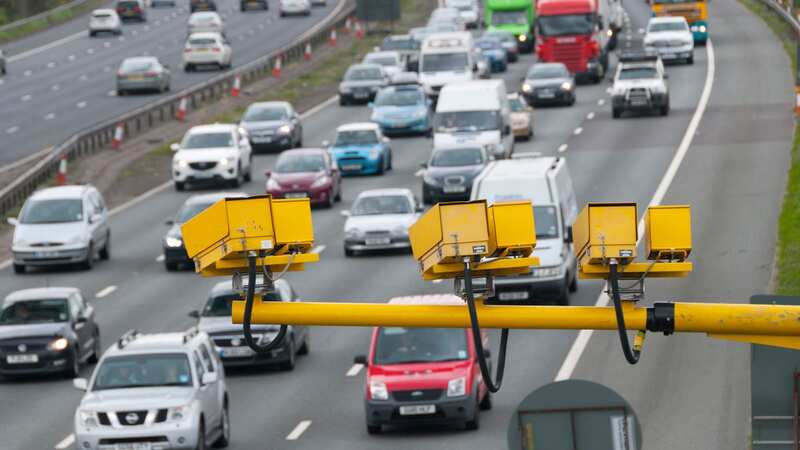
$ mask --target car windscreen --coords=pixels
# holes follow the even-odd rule
[[[469,355],[465,330],[456,328],[417,328],[383,327],[379,329],[375,349],[374,364],[381,365],[439,362],[450,361],[463,361],[468,359]]]
[[[501,128],[501,124],[502,118],[498,111],[458,111],[456,112],[442,112],[436,114],[436,131],[441,132],[456,132],[460,131],[471,132],[495,130]]]
[[[360,197],[353,206],[351,210],[351,215],[355,216],[368,215],[395,214],[408,214],[412,212],[412,208],[408,197],[401,195],[383,195],[379,196],[370,196]]]
[[[455,53],[445,53],[423,54],[420,63],[420,71],[425,72],[456,71],[462,72],[469,70],[468,57],[467,52],[457,52]]]
[[[686,23],[680,22],[662,22],[658,23],[652,23],[648,29],[648,32],[654,32],[677,31],[683,31],[688,30]]]
[[[526,111],[526,106],[522,99],[518,97],[514,98],[509,99],[509,104],[512,112],[522,112]]]
[[[83,203],[81,199],[44,199],[40,200],[30,200],[25,203],[19,217],[19,222],[23,224],[40,224],[57,223],[78,222],[83,220]]]
[[[695,3],[699,1],[706,1],[704,0],[653,0],[655,4],[672,4],[691,3]]]
[[[501,49],[502,45],[499,40],[489,39],[480,39],[475,41],[475,47],[485,50],[494,49]]]
[[[185,203],[178,212],[176,216],[176,223],[180,224],[184,223],[206,209],[215,202],[192,202],[190,203]]]
[[[291,173],[314,172],[319,172],[325,170],[325,160],[323,156],[319,154],[288,154],[280,156],[275,164],[274,171],[276,173]]]
[[[367,56],[364,62],[372,64],[376,64],[384,66],[394,66],[398,65],[398,61],[394,57],[380,56]]]
[[[374,104],[377,106],[410,106],[424,103],[423,93],[416,89],[409,89],[407,90],[381,90],[378,94]]]
[[[503,32],[488,32],[483,35],[483,37],[489,37],[498,40],[502,42],[515,42],[514,34]]]
[[[241,295],[234,293],[227,293],[210,296],[201,314],[204,317],[230,317],[232,314],[232,302],[243,300]],[[263,299],[267,301],[280,301],[280,297],[274,293],[268,293],[263,295]]]
[[[336,137],[335,146],[364,145],[378,144],[378,138],[374,130],[350,130],[348,131],[339,131]]]
[[[657,72],[655,68],[651,67],[638,67],[636,68],[624,68],[620,71],[618,79],[622,80],[639,79],[648,79],[657,77]]]
[[[564,78],[570,76],[565,66],[557,65],[533,65],[526,74],[526,79],[541,79]]]
[[[251,122],[262,121],[273,121],[286,120],[288,116],[286,109],[282,107],[252,107],[247,109],[242,120]]]
[[[593,32],[595,23],[595,16],[592,14],[564,14],[566,15],[544,16],[540,16],[538,19],[540,34],[544,36],[561,36],[570,35],[589,34]]]
[[[15,302],[5,305],[0,315],[0,325],[43,323],[64,322],[69,319],[67,299],[36,299],[38,300],[21,301]]]
[[[380,70],[376,68],[358,68],[348,70],[345,76],[345,80],[352,81],[378,80],[382,78],[383,76]]]
[[[381,48],[383,50],[415,50],[419,48],[419,43],[412,39],[387,39],[382,42]]]
[[[527,10],[521,8],[520,10],[492,11],[491,16],[491,25],[528,25],[528,15]]]
[[[225,147],[231,147],[234,145],[233,140],[233,135],[229,132],[222,132],[218,133],[193,133],[186,136],[181,145],[181,149],[203,149]]]
[[[435,151],[431,159],[430,165],[434,167],[447,167],[481,165],[484,161],[483,154],[480,148],[460,148],[458,149],[452,149]]]
[[[180,353],[167,353],[163,354],[147,354],[106,357],[97,369],[92,390],[97,391],[101,390],[148,387],[183,386],[192,386],[192,378],[189,361],[187,355]]]
[[[124,60],[120,67],[120,72],[140,72],[147,71],[151,69],[153,65],[153,60],[134,59]]]

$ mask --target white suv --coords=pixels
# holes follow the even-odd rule
[[[114,9],[96,9],[91,14],[89,24],[89,35],[92,37],[101,32],[107,32],[116,35],[122,35],[122,26],[120,17]]]
[[[233,187],[238,187],[243,181],[248,183],[251,179],[252,165],[252,148],[245,131],[236,125],[228,124],[212,124],[192,127],[185,135],[181,143],[175,143],[170,146],[175,153],[172,163],[172,177],[177,190],[184,190],[187,183],[216,182],[226,183]]]
[[[24,273],[27,266],[43,266],[73,264],[78,264],[89,270],[97,257],[106,261],[110,256],[111,236],[106,205],[100,192],[91,185],[69,185],[48,188],[37,191],[28,198],[21,209],[19,217],[7,219],[8,223],[15,226],[11,248],[13,255],[13,268],[16,273]]]
[[[86,450],[130,448],[155,450],[180,449],[204,449],[211,443],[218,447],[227,447],[230,438],[229,403],[223,366],[207,334],[193,329],[184,333],[140,334],[134,330],[125,333],[101,358],[90,379],[77,378],[72,381],[75,387],[86,392],[74,415],[76,447]]]
[[[215,66],[221,70],[230,68],[232,64],[232,48],[225,35],[218,32],[199,32],[190,34],[185,44],[183,56],[183,66],[185,72],[195,71],[198,66]]]

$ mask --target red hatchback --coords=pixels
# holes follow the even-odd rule
[[[481,376],[470,331],[464,329],[380,327],[373,330],[369,355],[356,357],[354,362],[367,365],[365,396],[366,426],[369,434],[379,433],[384,425],[451,424],[464,424],[467,430],[477,429],[479,424],[479,409],[491,409],[491,396]],[[426,295],[391,299],[391,304],[450,305],[465,305],[462,300],[452,295]],[[483,344],[486,348],[488,337],[484,332]]]
[[[312,204],[319,204],[329,207],[336,201],[341,201],[341,175],[335,163],[325,149],[293,149],[284,151],[280,154],[272,170],[267,171],[266,193],[276,198],[302,198],[309,197]]]

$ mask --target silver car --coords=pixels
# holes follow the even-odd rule
[[[114,9],[96,9],[91,14],[89,24],[89,36],[92,37],[100,33],[110,33],[116,35],[122,35],[122,25],[120,17]]]
[[[119,67],[116,78],[117,94],[119,96],[134,92],[148,91],[165,92],[170,90],[171,76],[168,66],[162,63],[155,57],[146,56],[148,57],[138,57],[126,58]]]
[[[275,149],[280,150],[302,147],[303,129],[299,116],[290,103],[281,101],[273,101],[269,102],[259,102],[251,104],[244,113],[239,125],[246,131],[252,147],[254,151]]]
[[[375,64],[356,64],[349,67],[342,81],[339,86],[339,101],[340,105],[346,105],[356,102],[368,103],[373,100],[380,88],[386,86],[389,81],[389,77],[381,65]]]
[[[196,12],[191,14],[188,20],[187,29],[188,34],[203,32],[209,32],[224,33],[224,23],[222,17],[217,12],[211,11],[203,11],[201,12]]]
[[[74,421],[76,448],[91,450],[98,449],[206,449],[212,444],[218,447],[226,447],[230,439],[229,400],[223,366],[208,335],[194,328],[184,333],[141,334],[134,330],[125,333],[102,357],[90,379],[77,378],[72,381],[76,388],[86,392],[75,412]]]
[[[256,354],[245,342],[241,325],[231,323],[232,301],[241,299],[241,295],[232,289],[230,280],[214,285],[202,310],[190,312],[190,316],[198,319],[198,329],[209,334],[225,366],[230,367],[277,366],[282,370],[292,371],[295,367],[297,355],[308,355],[310,342],[308,326],[289,326],[282,346],[264,354]],[[289,283],[283,279],[275,281],[275,293],[265,294],[265,300],[271,301],[294,302],[297,296]],[[280,328],[275,325],[253,325],[252,331],[262,345],[272,342]]]
[[[350,211],[342,211],[342,215],[348,218],[344,227],[345,236],[344,245],[344,252],[346,256],[353,256],[360,252],[376,250],[411,249],[408,233],[409,227],[416,222],[423,210],[421,205],[409,189],[401,188],[389,188],[364,191],[357,197]]]
[[[298,15],[311,16],[311,4],[309,0],[279,0],[279,13],[280,17],[284,17],[288,15]]]
[[[45,266],[79,263],[84,269],[90,269],[96,257],[105,260],[110,258],[111,234],[108,222],[108,213],[102,196],[98,190],[90,185],[71,185],[47,188],[36,192],[26,200],[20,212],[19,218],[9,218],[7,222],[15,227],[12,243],[13,265],[15,273],[25,273],[27,266]]]

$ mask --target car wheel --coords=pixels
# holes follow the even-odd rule
[[[186,72],[190,72],[194,71],[194,66],[191,64],[185,64],[184,67],[184,71]]]
[[[382,175],[385,171],[385,161],[382,155],[380,159],[378,162],[378,168],[376,174],[378,175]]]
[[[296,363],[296,353],[294,341],[293,337],[289,339],[288,354],[288,360],[282,363],[280,367],[282,371],[290,371],[294,370]]]
[[[100,250],[99,255],[100,259],[103,260],[108,260],[110,259],[111,243],[111,234],[109,230],[106,237],[106,241],[104,247]]]
[[[382,430],[382,429],[381,425],[372,425],[368,424],[366,425],[367,433],[371,435],[379,434]]]
[[[66,370],[66,374],[67,378],[76,378],[80,376],[80,358],[79,354],[77,350],[73,351],[71,358],[72,360],[70,366]]]
[[[568,288],[569,292],[572,293],[576,292],[578,288],[577,283],[577,276],[574,276],[571,281]]]
[[[355,256],[356,252],[354,250],[350,249],[345,246],[344,249],[344,253],[346,257],[351,257]]]
[[[390,150],[388,154],[387,171],[391,171],[393,167],[393,162],[392,153]]]
[[[241,12],[245,12],[247,9],[246,5],[244,4],[240,4],[240,10]]]
[[[121,89],[117,89],[117,96],[120,97],[124,96],[126,93],[125,91]]]
[[[483,410],[490,410],[492,407],[492,403],[491,394],[492,393],[487,390],[486,394],[479,404],[480,409]]]
[[[13,264],[13,269],[14,273],[19,274],[24,274],[26,271],[26,266],[22,264]]]
[[[206,450],[205,433],[205,428],[204,423],[201,418],[201,421],[198,428],[198,436],[197,441],[196,450]]]
[[[91,356],[87,361],[92,364],[96,364],[99,360],[102,349],[100,339],[99,331],[97,331],[94,337],[93,351]]]
[[[86,258],[81,264],[82,268],[85,270],[91,270],[94,260],[94,254],[95,252],[93,243],[90,243],[88,249]]]
[[[241,165],[237,165],[237,170],[236,177],[228,182],[232,188],[238,188],[241,184],[242,172]]]
[[[660,108],[660,112],[659,110],[661,116],[666,116],[669,114],[670,108],[669,102],[667,102],[667,104],[661,107]]]
[[[89,33],[90,38],[91,37],[95,37],[96,33],[97,32],[91,31]]]
[[[342,106],[347,106],[348,103],[346,97],[345,97],[341,95],[339,97],[339,105]]]
[[[336,196],[335,195],[335,200],[336,202],[340,202],[342,200],[341,191],[341,184],[339,184]]]
[[[310,339],[309,334],[310,333],[306,332],[303,343],[298,351],[297,355],[305,355],[309,354],[310,350]]]
[[[178,191],[184,191],[186,187],[186,183],[184,182],[179,182],[177,181],[173,184],[175,184],[175,189]]]
[[[324,202],[324,207],[327,208],[332,208],[334,204],[334,192],[332,187],[331,187],[327,194],[325,204]]]
[[[214,442],[214,447],[219,448],[224,448],[228,447],[230,439],[230,427],[229,408],[226,400],[223,408],[220,426],[221,430],[221,434],[219,438]]]
[[[561,306],[565,306],[569,305],[569,283],[564,287],[562,292],[560,296],[556,299],[556,304]]]
[[[173,271],[177,271],[179,267],[179,263],[173,261],[169,261],[165,260],[165,266],[166,270],[171,272]]]
[[[474,415],[472,419],[465,422],[465,429],[468,430],[478,430],[480,426],[479,413],[479,407],[476,407],[475,410]]]
[[[622,110],[618,108],[612,108],[612,117],[616,119],[616,118],[620,118],[622,114]]]
[[[243,178],[245,182],[250,182],[252,179],[252,158],[251,156],[247,172],[245,173]]]

